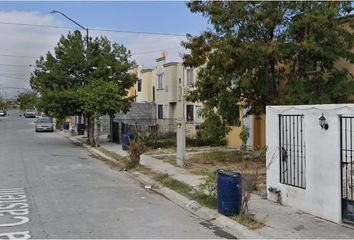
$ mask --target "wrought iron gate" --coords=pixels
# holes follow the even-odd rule
[[[340,145],[341,153],[340,151],[341,159],[341,181],[342,203],[342,218],[344,222],[354,223],[354,184],[353,186],[354,178],[354,163],[353,159],[354,151],[354,141],[353,143],[354,135],[354,116],[340,116]]]

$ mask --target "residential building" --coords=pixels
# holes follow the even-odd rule
[[[184,118],[186,122],[186,130],[188,136],[193,136],[196,132],[196,128],[202,123],[201,110],[204,104],[190,102],[186,100],[186,94],[195,87],[197,73],[195,69],[185,68],[181,63],[175,62],[166,62],[166,57],[161,57],[156,60],[156,66],[153,68],[144,68],[140,67],[136,68],[138,79],[135,85],[137,103],[156,103],[156,118],[159,122],[161,128],[165,128],[169,131],[175,131],[177,121]]]

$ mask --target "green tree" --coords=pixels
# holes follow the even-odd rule
[[[42,56],[36,62],[36,68],[32,74],[30,82],[32,88],[39,92],[40,96],[38,104],[43,112],[60,120],[62,120],[69,115],[81,114],[79,106],[79,100],[75,92],[77,88],[86,84],[87,72],[87,64],[85,58],[85,53],[83,41],[81,34],[78,30],[65,36],[62,36],[54,49],[54,53],[48,52],[45,58]]]
[[[28,91],[30,92],[26,92],[20,93],[17,95],[16,102],[18,104],[21,111],[25,111],[25,109],[32,109],[36,107],[38,108],[38,97],[37,92],[33,91]]]
[[[120,110],[127,110],[129,105],[129,99],[124,97],[120,94],[120,90],[118,85],[111,81],[104,81],[99,79],[97,80],[95,79],[90,81],[90,82],[87,86],[77,89],[77,94],[79,97],[81,104],[80,104],[82,112],[93,117],[97,124],[98,130],[100,126],[100,117],[103,115],[108,114],[111,116],[115,113]],[[97,133],[95,142],[95,146],[99,146],[99,136]]]
[[[205,1],[192,1],[187,4],[192,13],[201,13],[208,18],[212,28],[195,37],[190,36],[181,44],[191,52],[183,56],[185,66],[199,67],[197,90],[193,92],[191,96],[193,100],[206,101],[211,108],[215,107],[224,119],[229,120],[233,114],[229,109],[234,109],[236,105],[249,109],[249,114],[261,114],[265,112],[265,106],[289,103],[322,103],[345,102],[354,91],[351,76],[346,69],[336,69],[335,62],[342,58],[354,62],[354,53],[349,51],[353,46],[354,36],[352,32],[342,28],[340,18],[347,15],[353,10],[351,2],[289,2],[283,1],[263,2]],[[321,71],[308,74],[307,70],[315,63],[319,63]],[[349,26],[353,29],[353,23]]]
[[[31,87],[40,93],[40,99],[39,104],[44,111],[53,116],[61,119],[71,115],[84,115],[88,121],[88,143],[95,146],[94,133],[94,119],[98,119],[102,114],[109,114],[111,117],[116,112],[122,110],[126,112],[132,99],[126,97],[127,91],[134,83],[136,79],[134,75],[129,74],[129,71],[134,64],[134,62],[130,60],[131,56],[130,51],[123,46],[115,43],[111,44],[108,39],[104,37],[92,39],[89,39],[89,45],[85,48],[84,40],[78,30],[65,36],[62,36],[54,49],[54,53],[47,52],[46,58],[42,57],[36,62],[36,68],[31,77]],[[114,104],[112,101],[118,101]]]
[[[0,110],[5,109],[6,109],[6,102],[0,95]]]
[[[89,128],[93,132],[89,135],[94,136],[94,120],[98,123],[97,129],[100,124],[99,117],[108,114],[112,118],[116,112],[120,111],[127,112],[134,97],[127,97],[128,89],[133,86],[136,81],[136,75],[132,74],[129,72],[135,64],[135,62],[131,60],[131,52],[123,45],[115,43],[112,44],[106,37],[101,37],[99,38],[95,38],[90,44],[88,57],[89,73],[88,84],[84,91],[79,91],[78,97],[80,98],[81,111],[86,115],[92,117],[93,121],[89,121]],[[98,145],[98,134],[96,134],[96,139],[91,140],[92,145]]]

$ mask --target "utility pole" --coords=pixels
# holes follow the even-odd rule
[[[183,66],[182,68],[182,80],[181,93],[182,113],[182,118],[178,121],[177,126],[177,157],[176,162],[178,166],[184,166],[186,162],[186,138],[185,111],[185,101],[186,93],[184,81],[184,73],[185,68]]]

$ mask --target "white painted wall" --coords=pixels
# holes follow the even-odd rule
[[[293,207],[320,217],[339,223],[341,222],[341,180],[340,176],[341,172],[340,163],[340,122],[339,115],[354,115],[354,104],[330,104],[326,105],[276,106],[268,106],[266,110],[266,138],[268,148],[267,155],[267,188],[274,187],[281,190],[281,198],[282,204]],[[304,114],[303,122],[306,160],[306,189],[297,188],[280,183],[279,134],[279,114]],[[318,118],[323,114],[326,118],[330,128],[327,130],[321,129]],[[274,193],[268,192],[268,199],[274,199]]]

